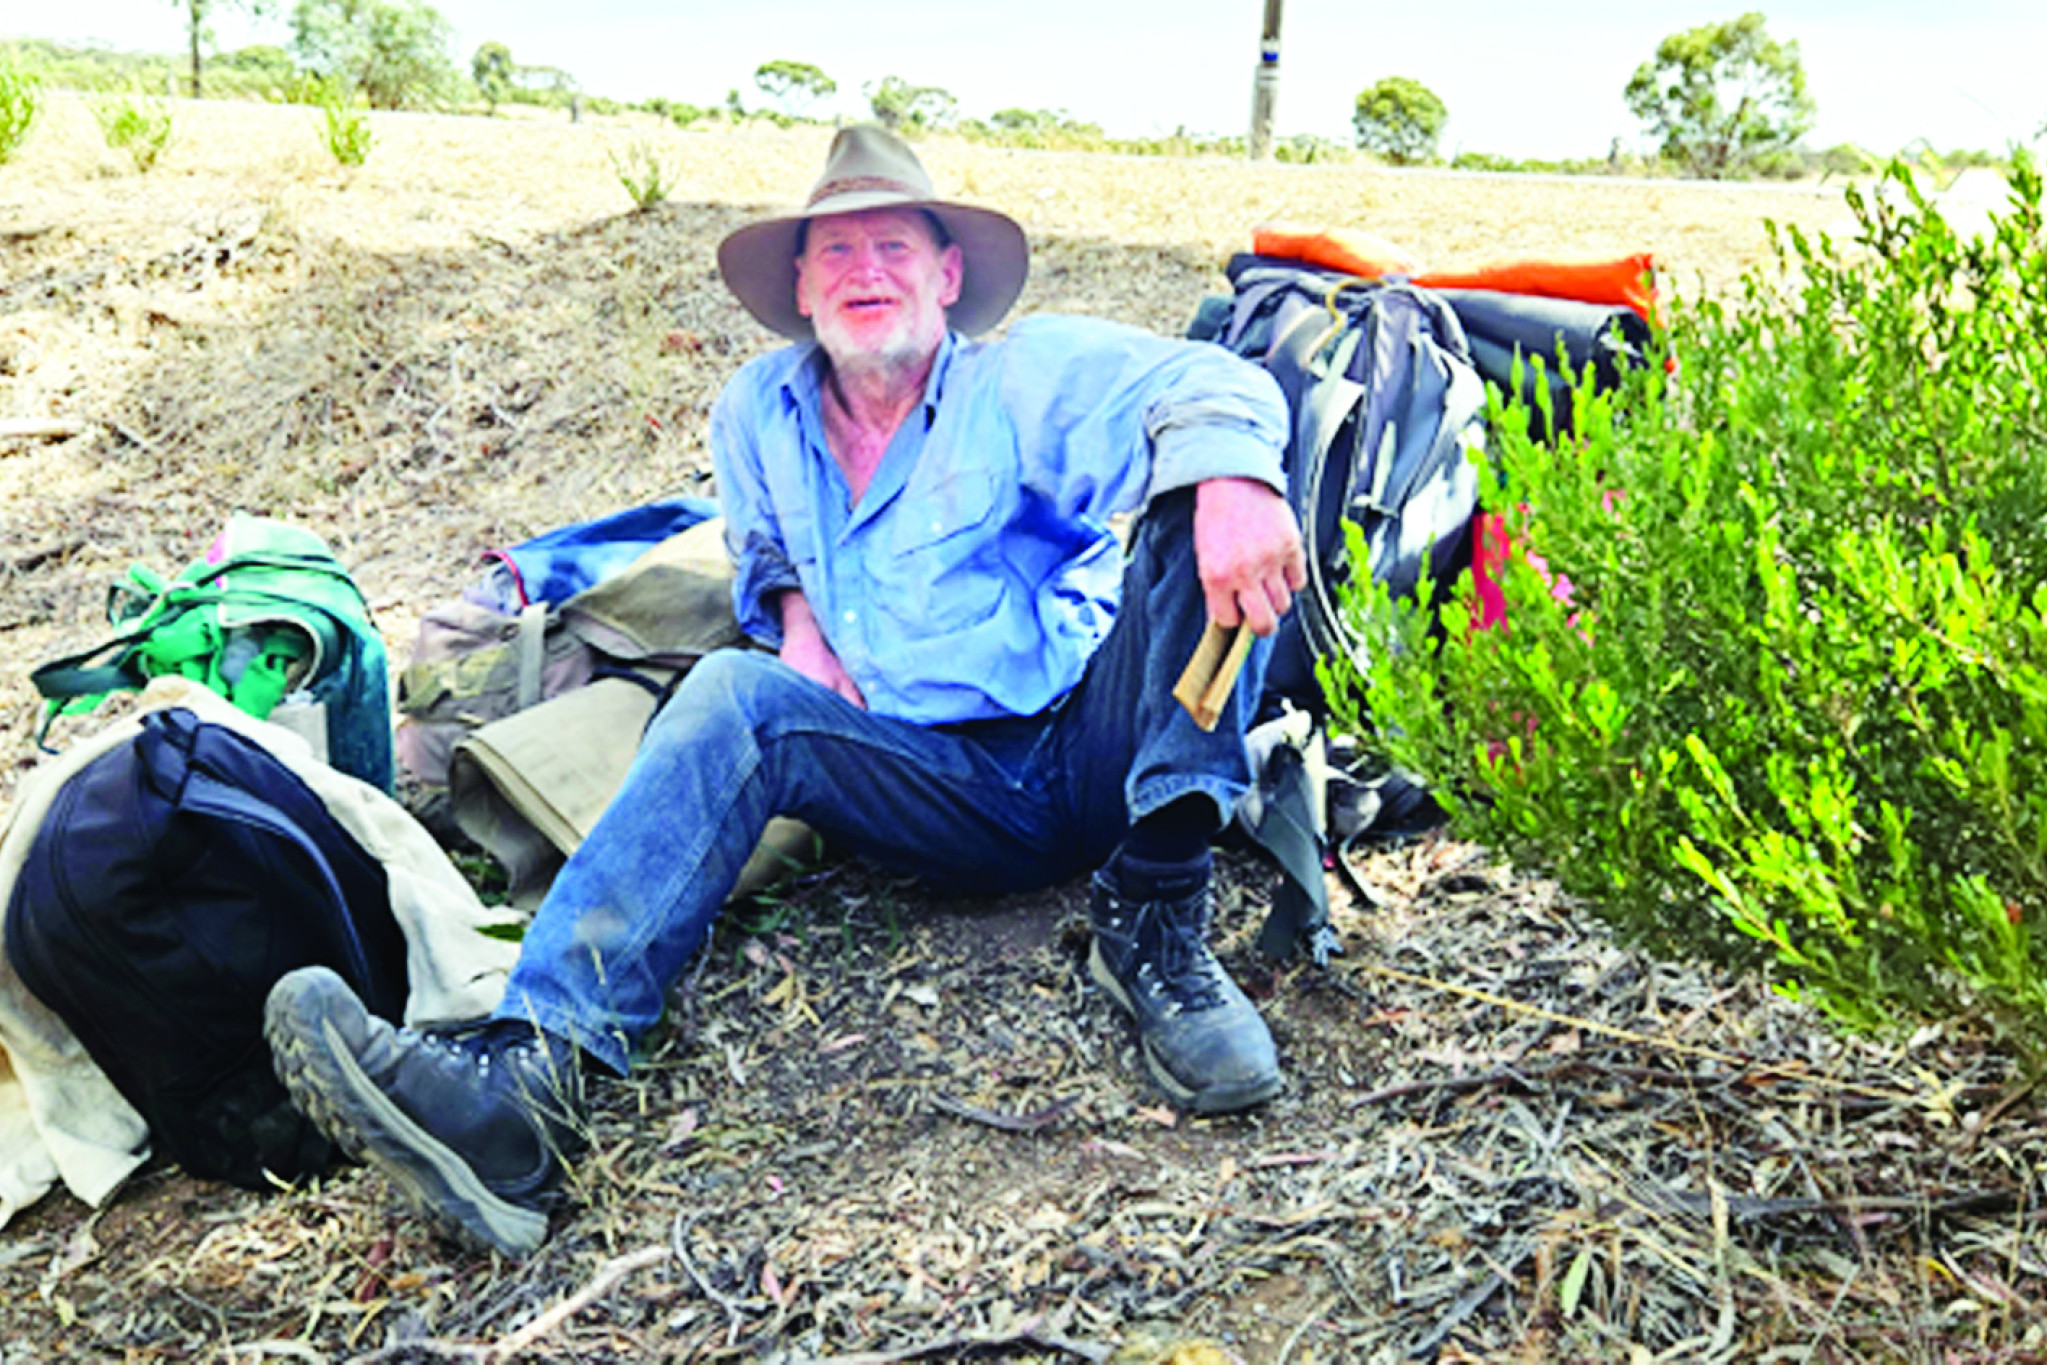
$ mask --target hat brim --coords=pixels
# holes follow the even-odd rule
[[[805,223],[817,218],[878,208],[922,209],[937,218],[962,254],[963,272],[959,298],[948,310],[949,325],[966,335],[979,335],[998,324],[1020,294],[1028,275],[1029,248],[1021,226],[1000,212],[945,201],[907,199],[897,192],[876,191],[833,196],[830,214],[796,214],[752,223],[729,234],[718,247],[718,265],[727,286],[752,315],[770,329],[795,341],[815,338],[811,321],[798,311],[795,295],[797,243]]]

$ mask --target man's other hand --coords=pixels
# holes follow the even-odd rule
[[[1226,629],[1244,622],[1259,636],[1270,636],[1306,581],[1305,558],[1298,522],[1287,500],[1270,486],[1253,479],[1221,477],[1197,485],[1193,529],[1196,560],[1210,619]]]
[[[837,693],[861,709],[867,709],[864,696],[826,640],[804,595],[793,589],[781,593],[779,600],[783,631],[783,643],[779,651],[779,659],[801,674]]]

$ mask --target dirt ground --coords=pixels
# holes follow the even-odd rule
[[[248,1196],[153,1166],[98,1211],[59,1190],[0,1231],[0,1361],[987,1360],[1248,1361],[2047,1360],[2046,1124],[2000,1052],[1962,1027],[1850,1042],[1760,986],[1631,954],[1547,886],[1445,837],[1355,850],[1331,888],[1345,953],[1327,968],[1262,960],[1253,947],[1272,875],[1248,854],[1226,854],[1219,919],[1225,957],[1272,1022],[1290,1073],[1283,1097],[1251,1116],[1189,1120],[1147,1088],[1128,1028],[1076,969],[1086,939],[1079,887],[1027,899],[942,899],[858,865],[831,864],[732,914],[632,1081],[605,1089],[586,1158],[543,1252],[517,1265],[439,1243],[359,1170],[287,1194]],[[35,759],[29,665],[100,638],[106,582],[138,560],[168,571],[196,555],[234,507],[303,520],[355,570],[400,661],[422,609],[459,591],[483,549],[622,505],[709,487],[703,420],[723,379],[772,340],[723,293],[712,254],[723,233],[808,188],[826,131],[686,132],[642,121],[377,116],[367,165],[335,168],[308,109],[178,103],[166,160],[139,176],[103,147],[86,108],[59,98],[20,159],[0,170],[0,433],[0,640],[15,677],[0,693],[4,798]],[[1834,188],[1573,180],[1010,152],[935,141],[922,150],[940,188],[1017,214],[1036,253],[1020,312],[1085,311],[1176,334],[1259,221],[1359,226],[1443,267],[1519,255],[1656,253],[1667,289],[1727,295],[1768,256],[1765,219],[1815,232],[1847,221]],[[667,204],[633,214],[615,166],[651,152],[676,186]]]

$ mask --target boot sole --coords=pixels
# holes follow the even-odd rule
[[[1229,1113],[1254,1106],[1275,1097],[1283,1087],[1283,1078],[1277,1075],[1259,1080],[1194,1089],[1174,1075],[1161,1059],[1140,1026],[1138,1038],[1148,1074],[1178,1107],[1202,1114]],[[1134,1003],[1108,966],[1097,943],[1090,946],[1088,967],[1091,980],[1135,1022],[1139,1017]]]
[[[486,1188],[463,1159],[404,1114],[363,1072],[338,1030],[325,1016],[316,991],[307,983],[294,982],[273,990],[266,1004],[265,1032],[278,1076],[299,1108],[349,1155],[379,1171],[414,1209],[466,1246],[518,1257],[532,1254],[545,1240],[548,1222],[543,1214],[505,1201]]]

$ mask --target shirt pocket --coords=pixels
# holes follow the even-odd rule
[[[995,480],[989,469],[978,467],[951,471],[932,485],[907,488],[877,542],[877,555],[872,567],[880,607],[911,637],[958,631],[987,619],[999,608],[1004,586],[1000,518]]]

